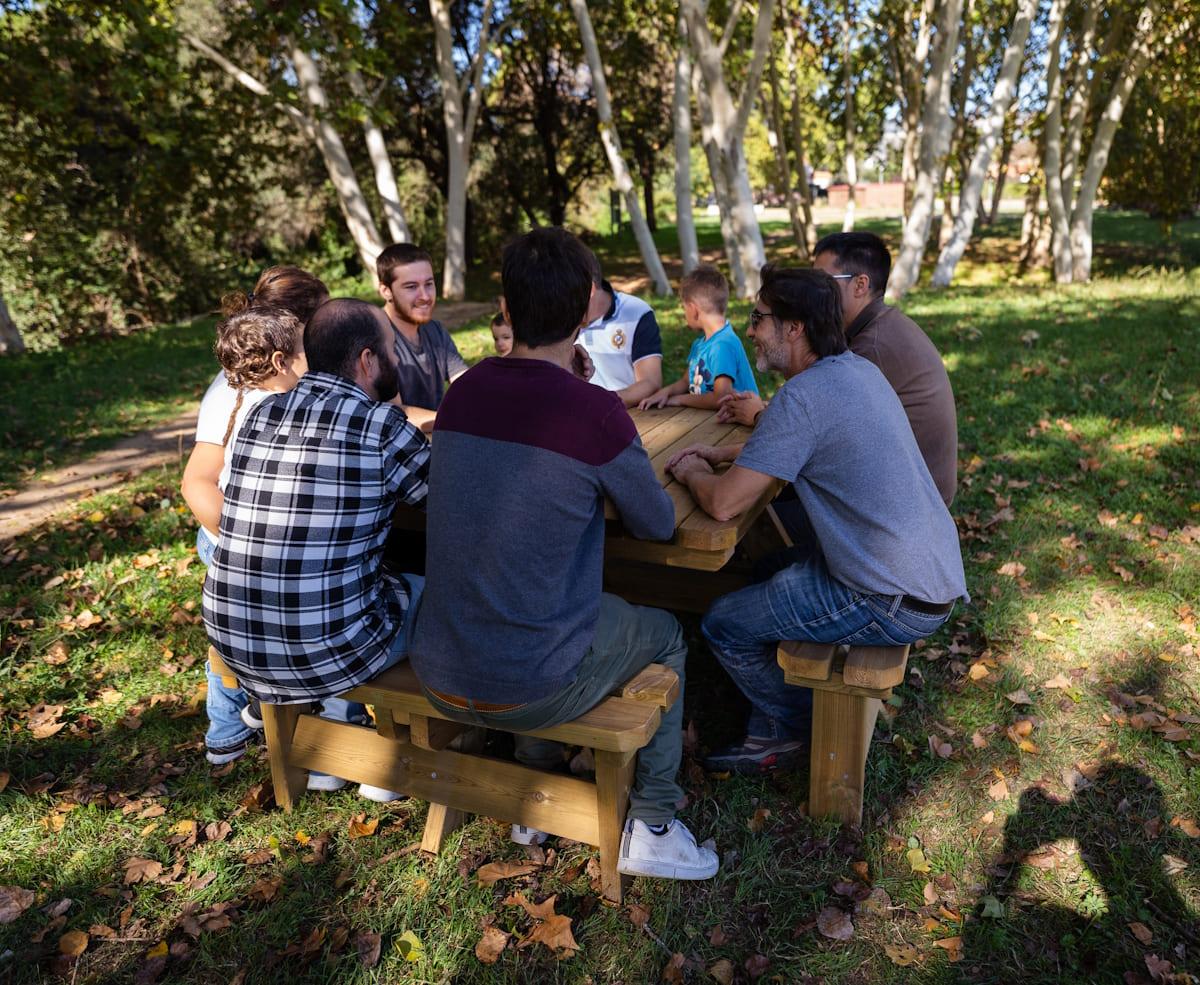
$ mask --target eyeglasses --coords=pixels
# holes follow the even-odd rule
[[[759,325],[764,319],[777,317],[771,312],[767,311],[765,312],[755,309],[750,312],[749,319],[749,324],[752,329],[757,330]]]
[[[840,274],[830,275],[831,279],[837,280],[846,279],[848,280],[860,275],[855,274],[847,273]]]

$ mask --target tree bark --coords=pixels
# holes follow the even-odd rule
[[[1073,205],[1078,165],[1082,146],[1083,128],[1090,102],[1091,86],[1086,76],[1096,35],[1097,22],[1104,3],[1098,0],[1085,6],[1078,42],[1074,45],[1075,59],[1072,73],[1069,105],[1063,146],[1062,179],[1065,212],[1070,215]]]
[[[372,103],[361,75],[355,67],[347,71],[347,79],[356,98],[363,106],[362,124],[369,157],[373,168],[377,190],[382,201],[384,216],[392,242],[411,242],[411,235],[401,203],[393,169],[382,132],[372,113]]]
[[[10,314],[2,295],[0,295],[0,357],[20,355],[25,351],[26,347],[21,334]]]
[[[1006,182],[1006,177],[1014,142],[1014,122],[1011,111],[1004,124],[1001,148],[998,166],[998,175],[992,194],[991,204],[987,214],[984,218],[985,224],[991,225],[996,222]]]
[[[955,110],[954,124],[946,158],[946,165],[942,182],[943,213],[938,232],[938,248],[940,252],[950,240],[958,213],[958,201],[953,194],[955,167],[957,161],[960,192],[965,183],[971,159],[965,157],[962,149],[965,144],[969,84],[975,70],[976,55],[972,20],[975,7],[975,0],[965,0],[963,17],[964,33],[963,46],[964,50],[963,61],[952,91]]]
[[[802,95],[799,78],[798,63],[798,47],[795,28],[785,15],[785,47],[789,79],[791,87],[791,113],[792,143],[796,161],[797,175],[803,214],[804,242],[802,255],[806,260],[811,256],[818,240],[817,231],[812,212],[813,202],[812,190],[808,179],[802,109]],[[800,23],[807,23],[807,5],[802,5],[800,13]]]
[[[738,297],[745,297],[746,283],[739,242],[735,232],[731,213],[732,193],[727,185],[721,161],[721,153],[714,134],[712,109],[708,94],[699,74],[695,73],[692,78],[701,122],[701,140],[718,209],[720,230],[733,281],[734,294]]]
[[[1070,223],[1069,253],[1072,265],[1072,280],[1082,283],[1090,279],[1092,256],[1092,223],[1095,198],[1120,121],[1133,89],[1148,63],[1151,55],[1152,35],[1158,10],[1158,0],[1149,0],[1139,14],[1134,39],[1105,109],[1098,121]]]
[[[779,79],[773,57],[768,64],[768,89],[765,100],[771,111],[767,118],[769,142],[774,150],[777,168],[781,181],[794,238],[799,246],[803,260],[808,260],[808,249],[801,212],[800,196],[794,187],[782,123],[782,113],[779,92]]]
[[[1040,232],[1039,207],[1042,185],[1042,176],[1036,171],[1031,174],[1025,195],[1020,238],[1019,255],[1019,272],[1023,273],[1032,266],[1038,237]]]
[[[1071,265],[1069,217],[1065,207],[1062,186],[1062,104],[1061,43],[1065,29],[1065,12],[1066,0],[1053,0],[1050,10],[1049,32],[1050,44],[1047,55],[1046,90],[1046,110],[1043,169],[1046,177],[1046,194],[1050,217],[1055,280],[1059,283],[1068,283],[1071,279]]]
[[[903,209],[906,220],[910,210],[917,174],[917,159],[920,136],[920,121],[923,107],[922,103],[924,88],[922,83],[932,35],[932,22],[935,9],[935,0],[923,0],[917,30],[917,37],[910,60],[902,69],[903,87],[906,94],[902,114],[904,138],[902,147],[901,178],[904,184],[904,199]]]
[[[658,296],[667,296],[673,292],[638,199],[637,191],[628,167],[623,157],[618,133],[614,122],[607,84],[595,34],[588,10],[586,0],[570,0],[570,5],[580,32],[595,94],[601,141],[611,168],[615,185],[623,197],[644,264]]]
[[[925,86],[919,165],[911,210],[905,223],[900,254],[889,281],[888,296],[893,299],[903,297],[917,281],[925,245],[928,238],[942,159],[947,150],[952,122],[949,114],[950,78],[957,48],[963,0],[942,0],[938,29],[938,39],[931,70]]]
[[[851,39],[853,28],[853,0],[846,0],[843,30],[843,75],[845,102],[844,125],[844,166],[848,187],[848,194],[843,221],[842,232],[852,231],[855,223],[856,201],[856,187],[858,175],[856,155],[856,146],[855,97],[851,59]]]
[[[1024,48],[1038,5],[1038,0],[1019,0],[993,92],[989,113],[980,126],[978,144],[964,180],[958,210],[950,236],[939,257],[932,282],[935,287],[946,287],[951,283],[955,269],[973,232],[988,166],[1016,93],[1019,72],[1024,55]]]
[[[691,100],[692,68],[687,37],[685,19],[681,11],[678,18],[678,50],[676,55],[672,111],[675,160],[675,186],[676,226],[684,274],[688,273],[699,265],[700,261],[693,211],[690,159],[692,134]]]

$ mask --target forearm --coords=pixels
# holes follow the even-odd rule
[[[402,408],[409,420],[415,427],[427,433],[431,430],[436,419],[436,411],[420,407],[406,405],[402,405]]]
[[[642,400],[653,395],[659,388],[659,381],[647,379],[637,381],[629,386],[617,392],[619,396],[627,407],[634,407]]]
[[[184,499],[197,521],[214,534],[219,533],[219,523],[223,502],[223,494],[216,484],[185,475],[181,487]]]
[[[714,473],[697,471],[686,474],[685,483],[699,507],[708,515],[720,521],[724,521],[732,518],[720,500],[720,492],[722,476]]]
[[[680,406],[714,411],[719,408],[721,395],[714,392],[696,394],[686,393],[674,395],[669,399],[669,406]]]

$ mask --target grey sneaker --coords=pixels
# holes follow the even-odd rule
[[[796,764],[802,759],[808,745],[803,739],[780,739],[751,736],[746,736],[741,742],[716,750],[704,759],[703,766],[711,772],[723,772],[727,771],[744,774],[754,774]]]

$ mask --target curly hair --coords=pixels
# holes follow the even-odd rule
[[[216,355],[225,372],[227,381],[238,393],[222,444],[227,446],[237,414],[242,404],[244,391],[258,386],[276,374],[271,360],[276,351],[293,357],[302,346],[304,326],[296,316],[286,309],[255,305],[223,320],[217,327]]]
[[[223,316],[227,318],[250,309],[263,306],[279,308],[291,313],[303,324],[307,323],[313,312],[329,298],[328,290],[322,281],[311,273],[294,266],[274,266],[263,270],[251,293],[236,291],[224,296],[221,303]]]

